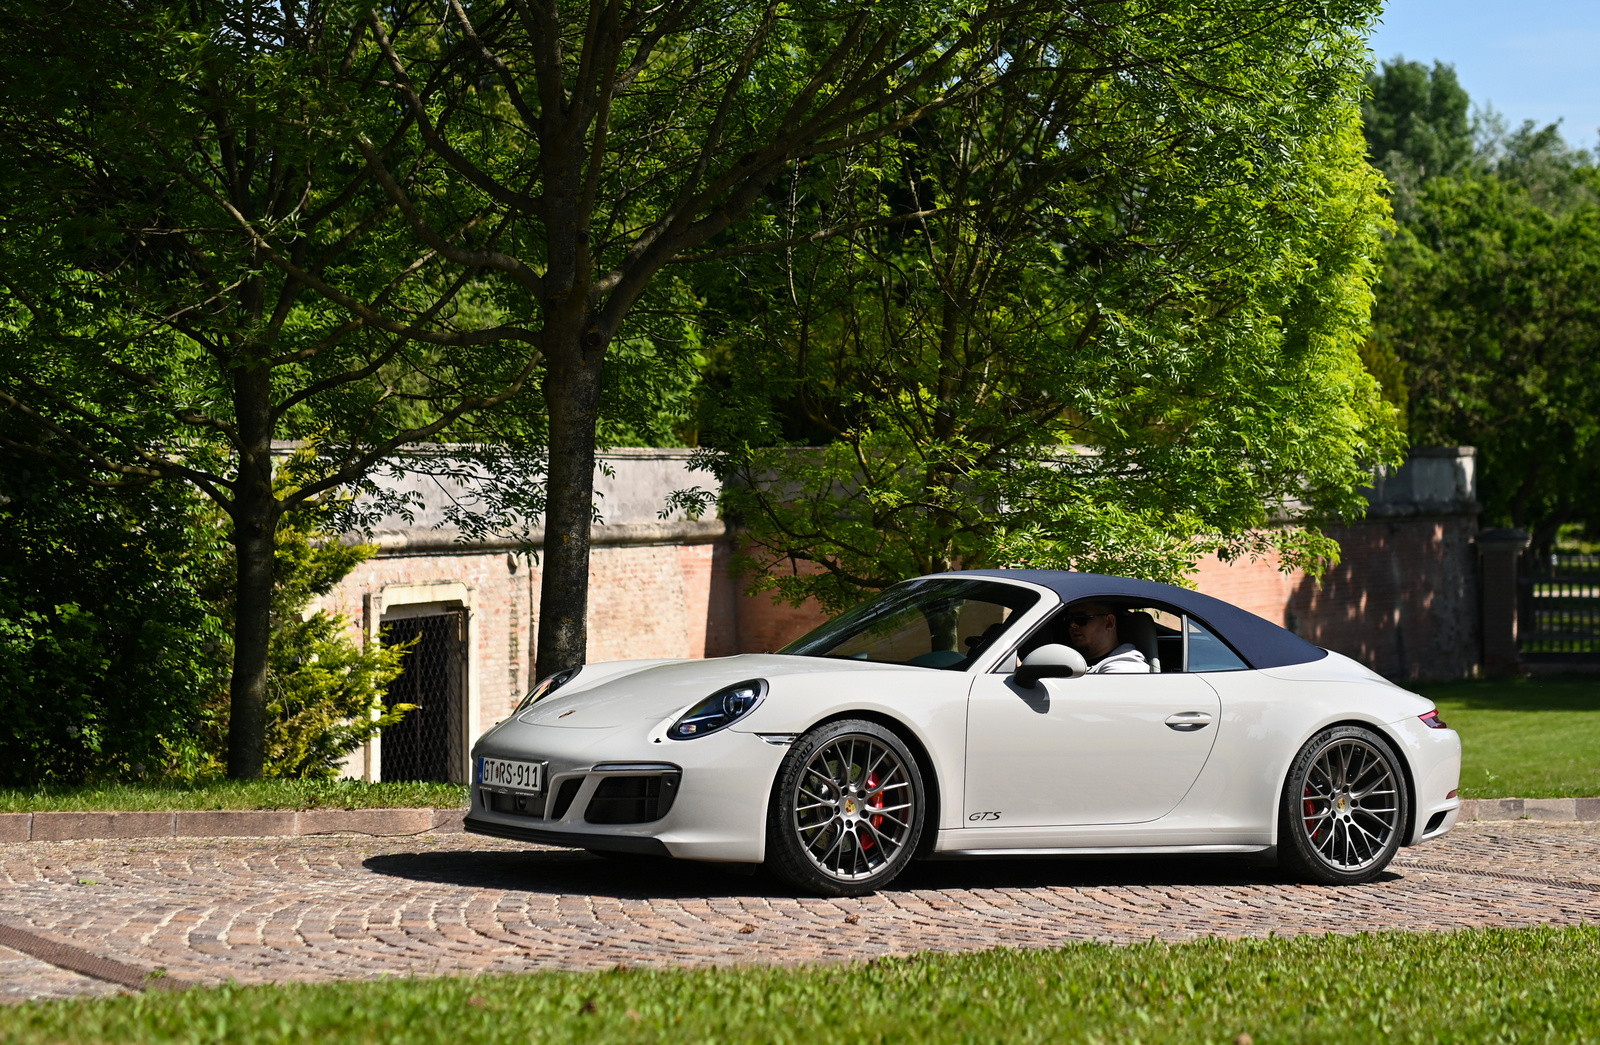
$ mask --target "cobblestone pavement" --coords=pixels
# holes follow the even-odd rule
[[[56,967],[25,954],[0,946],[0,1004],[35,999],[65,998],[83,995],[106,995],[119,993],[120,987]]]
[[[1075,940],[1191,939],[1195,937],[1600,923],[1600,824],[1520,822],[1464,824],[1444,839],[1405,851],[1380,882],[1350,889],[1293,885],[1275,870],[1220,859],[999,861],[918,864],[892,889],[857,901],[797,898],[763,877],[741,877],[707,866],[644,860],[613,860],[456,834],[390,839],[331,837],[0,844],[0,921],[51,941],[194,982],[259,982],[615,966],[828,961],[916,951],[1049,946]],[[118,988],[0,949],[0,1000],[112,992]]]

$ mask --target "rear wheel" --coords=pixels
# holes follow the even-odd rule
[[[862,896],[886,885],[903,871],[915,852],[922,833],[926,806],[924,786],[916,761],[899,737],[877,722],[844,719],[818,727],[794,742],[780,767],[768,814],[768,861],[774,872],[798,888],[828,896]]]
[[[1301,750],[1291,766],[1280,804],[1279,859],[1305,879],[1326,884],[1358,884],[1373,880],[1387,867],[1399,848],[1408,815],[1408,797],[1400,761],[1386,740],[1370,729],[1340,725],[1317,734]]]

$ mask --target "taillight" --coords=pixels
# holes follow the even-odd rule
[[[1429,728],[1436,729],[1443,729],[1448,728],[1445,722],[1440,718],[1437,710],[1432,710],[1419,716],[1422,723]]]

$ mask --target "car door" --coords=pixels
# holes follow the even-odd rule
[[[1009,672],[977,675],[969,695],[964,806],[965,827],[1040,827],[1147,822],[1171,812],[1195,781],[1211,752],[1221,712],[1217,692],[1198,674],[1174,673],[1154,674],[1090,674],[1077,679],[1048,679],[1027,690]]]

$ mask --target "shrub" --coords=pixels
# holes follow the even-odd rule
[[[327,778],[337,776],[345,758],[381,730],[399,721],[415,705],[399,704],[384,710],[381,699],[389,683],[398,675],[408,647],[356,642],[348,618],[322,610],[306,613],[313,598],[326,594],[356,567],[377,553],[375,544],[347,544],[321,528],[322,517],[313,511],[286,515],[277,528],[269,664],[265,776],[283,778]],[[193,774],[196,778],[222,775],[228,724],[228,694],[219,691],[208,709],[206,757]],[[230,550],[208,594],[227,634],[232,632],[233,558]],[[279,473],[280,486],[293,481],[293,458]]]
[[[164,776],[179,762],[196,760],[205,704],[222,679],[224,636],[199,592],[200,579],[215,568],[222,551],[198,522],[198,502],[180,489],[94,490],[25,459],[0,454],[0,721],[0,781],[11,786]]]

